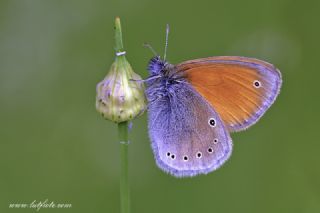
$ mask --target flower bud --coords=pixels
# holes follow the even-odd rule
[[[146,102],[144,92],[144,84],[140,81],[141,77],[134,72],[131,67],[124,55],[117,55],[115,61],[112,65],[109,72],[102,82],[97,84],[96,108],[101,114],[104,118],[118,123],[126,121],[131,120],[144,111],[146,106]]]

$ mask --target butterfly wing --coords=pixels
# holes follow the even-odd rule
[[[266,62],[257,59],[232,56],[222,56],[218,57],[212,57],[188,61],[182,63],[176,66],[177,70],[184,73],[186,78],[194,88],[198,92],[212,105],[230,131],[241,131],[256,123],[273,103],[279,93],[282,81],[280,72],[272,65]]]
[[[149,127],[149,134],[152,144],[153,150],[157,165],[163,170],[177,177],[193,176],[200,174],[205,174],[218,168],[229,158],[232,150],[232,142],[228,132],[218,115],[210,105],[187,83],[181,83],[170,88],[167,94],[149,103],[148,111]],[[150,88],[147,93],[152,94],[154,89]]]

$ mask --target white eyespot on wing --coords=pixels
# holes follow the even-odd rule
[[[197,152],[196,156],[197,158],[201,158],[202,157],[202,153],[200,151],[198,152]]]
[[[217,144],[219,142],[218,138],[214,138],[213,143],[213,144]]]
[[[262,83],[260,81],[256,80],[253,82],[253,86],[256,88],[258,88],[262,87]]]
[[[214,118],[209,118],[208,121],[209,126],[214,127],[216,126],[216,119]]]

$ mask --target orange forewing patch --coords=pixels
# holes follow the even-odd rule
[[[237,64],[227,63],[206,63],[204,62],[211,59],[218,60],[227,60],[234,59],[234,57],[213,57],[215,58],[197,59],[199,60],[188,61],[177,66],[178,71],[184,71],[186,78],[192,85],[214,108],[217,111],[221,118],[229,128],[235,125],[241,125],[251,118],[258,110],[261,106],[263,100],[267,98],[266,89],[269,85],[269,82],[264,81],[259,74],[256,69]],[[262,64],[260,60],[245,58],[246,62],[259,63],[267,67],[272,68],[272,65],[265,62]],[[256,80],[262,83],[263,87],[257,88],[253,85]]]

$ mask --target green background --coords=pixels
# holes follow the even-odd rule
[[[143,42],[150,42],[156,50],[162,54],[164,45],[165,25],[169,22],[171,29],[169,39],[168,58],[171,63],[178,63],[185,60],[217,55],[236,55],[260,58],[274,64],[281,70],[283,77],[282,91],[276,102],[257,125],[244,132],[233,134],[234,150],[231,159],[220,169],[210,174],[186,179],[177,179],[164,173],[156,167],[148,138],[146,113],[134,121],[129,152],[132,212],[181,212],[185,213],[198,212],[320,212],[320,194],[319,85],[320,72],[318,68],[320,31],[319,24],[320,1],[258,0],[230,1],[205,0],[189,1],[144,1],[83,1],[1,0],[0,5],[0,145],[0,212],[36,212],[32,209],[9,209],[9,203],[28,203],[47,199],[56,203],[72,203],[72,209],[43,209],[39,212],[119,212],[119,148],[116,125],[103,119],[95,110],[95,86],[106,74],[114,58],[114,36],[113,25],[115,16],[121,16],[125,48],[128,58],[135,71],[143,77],[147,77],[146,64],[153,54],[142,46]]]

